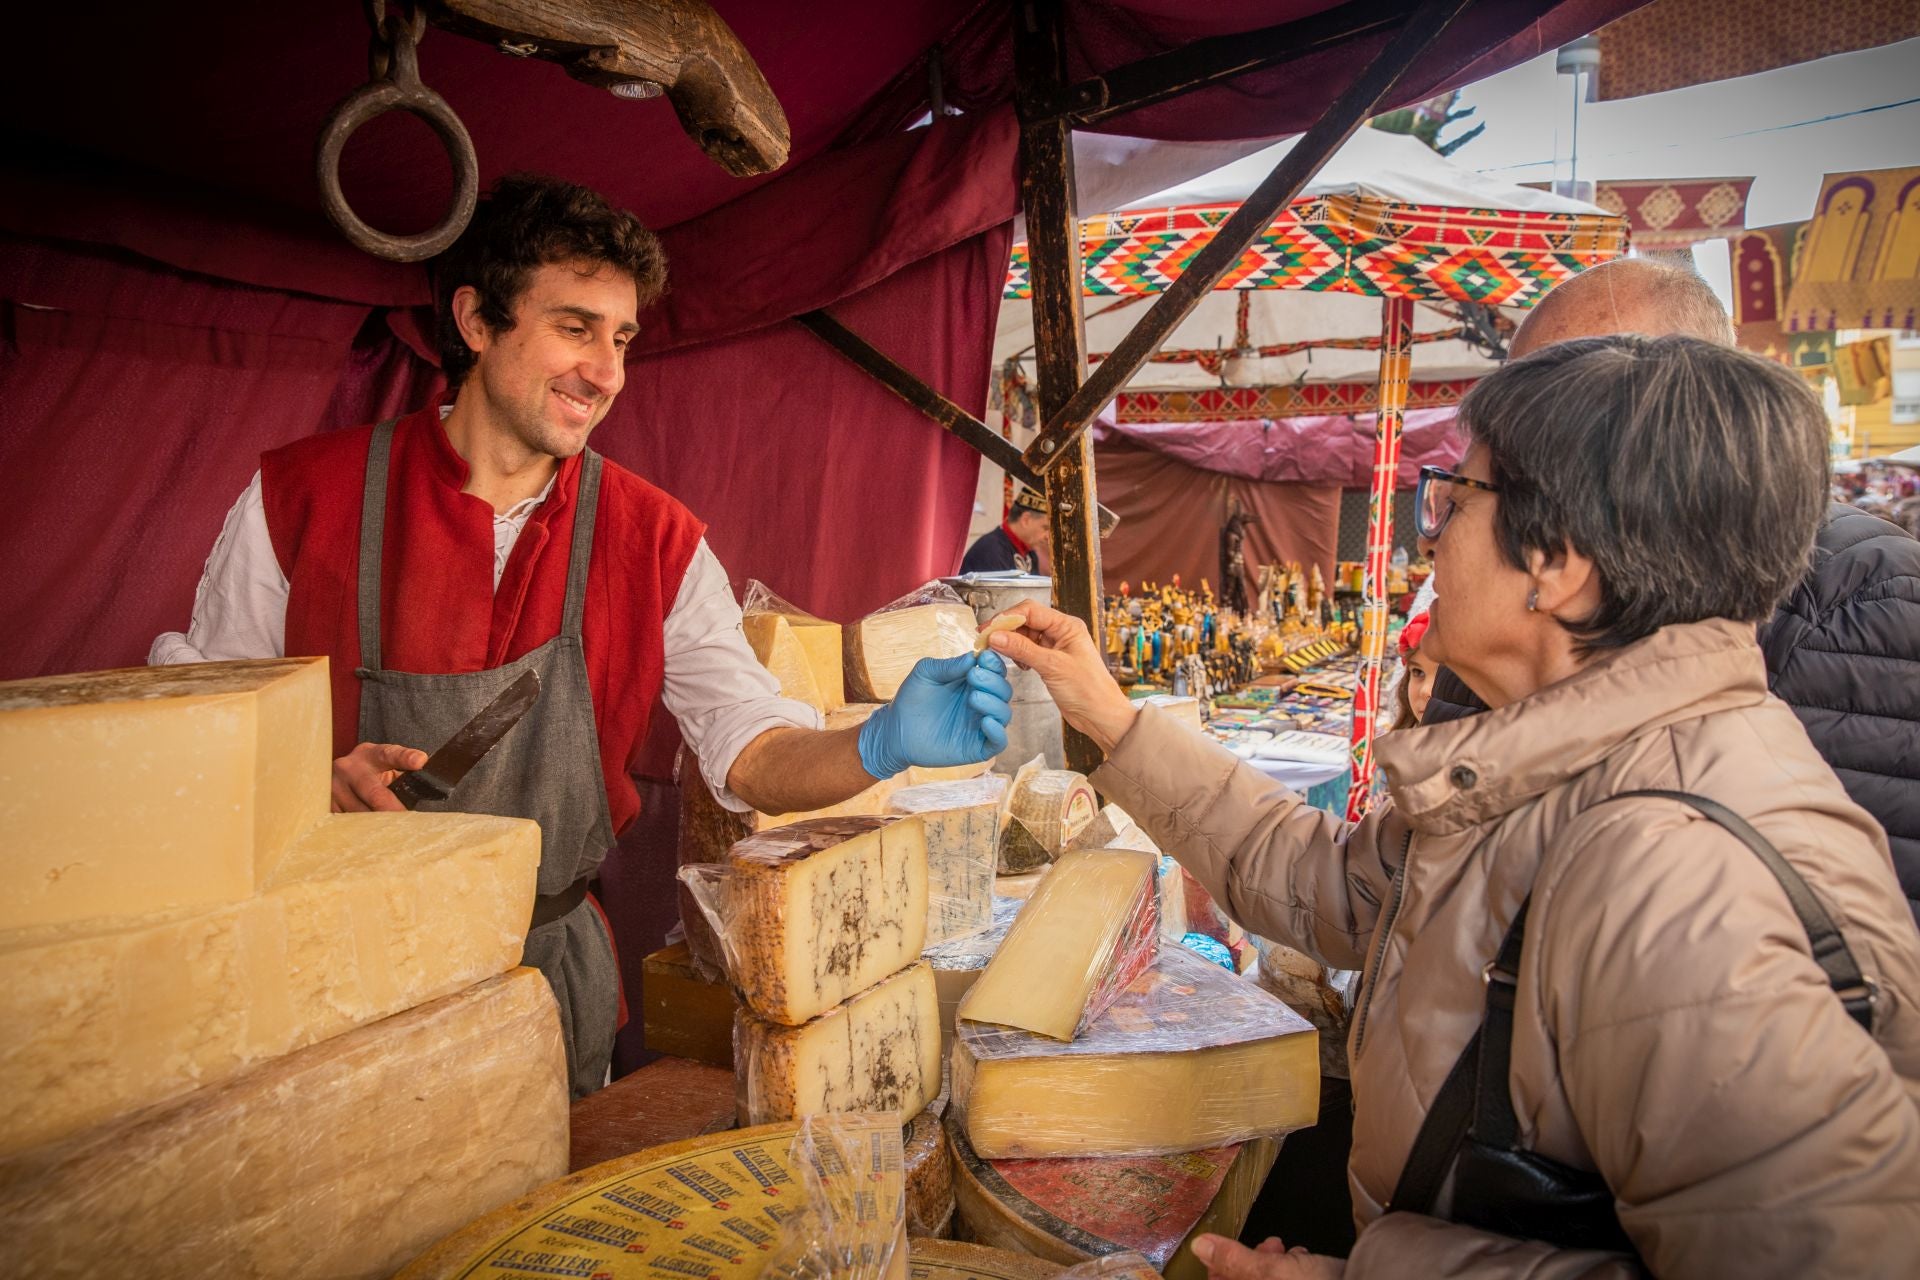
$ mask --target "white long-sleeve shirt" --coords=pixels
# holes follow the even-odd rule
[[[742,615],[723,569],[703,538],[698,544],[664,626],[663,702],[677,721],[709,787],[724,806],[743,813],[752,807],[727,790],[726,779],[739,753],[762,732],[787,725],[820,729],[821,716],[805,703],[781,697],[777,680],[756,660],[742,632]],[[161,634],[149,649],[149,665],[283,656],[289,583],[274,552],[264,510],[258,472],[229,512],[202,574],[188,630]],[[493,518],[495,588],[526,522],[552,490],[548,488]]]

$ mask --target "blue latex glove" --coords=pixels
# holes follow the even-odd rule
[[[977,656],[971,653],[945,659],[922,658],[905,678],[893,700],[871,715],[862,725],[857,744],[863,767],[877,779],[891,778],[910,766],[945,767],[975,763],[991,758],[1006,746],[1012,693],[1002,658],[990,651]]]

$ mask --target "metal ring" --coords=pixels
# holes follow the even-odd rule
[[[440,95],[418,83],[402,84],[384,80],[363,86],[337,106],[323,126],[317,150],[316,167],[322,204],[329,218],[349,241],[368,253],[391,261],[412,262],[429,258],[447,249],[467,227],[478,201],[478,162],[471,138],[453,110]],[[433,229],[411,236],[397,236],[377,230],[360,219],[349,206],[339,183],[339,163],[347,139],[363,124],[391,110],[405,110],[425,120],[443,141],[454,171],[454,194],[446,217]]]

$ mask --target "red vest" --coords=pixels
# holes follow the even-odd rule
[[[435,408],[403,418],[395,430],[383,552],[383,659],[387,669],[433,675],[485,670],[515,659],[551,640],[560,630],[580,459],[564,461],[550,497],[530,517],[494,589],[492,508],[462,491],[469,468],[450,445]],[[583,640],[612,825],[621,832],[640,811],[631,775],[663,680],[663,627],[705,527],[677,501],[625,469],[605,463],[587,589]],[[284,651],[290,655],[325,655],[330,659],[336,755],[360,742],[356,573],[361,504],[371,426],[314,435],[262,456],[264,510],[278,562],[290,582]],[[438,743],[408,743],[432,751]]]

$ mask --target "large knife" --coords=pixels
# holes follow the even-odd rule
[[[392,792],[409,811],[423,802],[446,800],[471,769],[506,735],[539,698],[540,684],[538,674],[530,669],[511,683],[433,754],[422,768],[402,774],[391,786]]]

